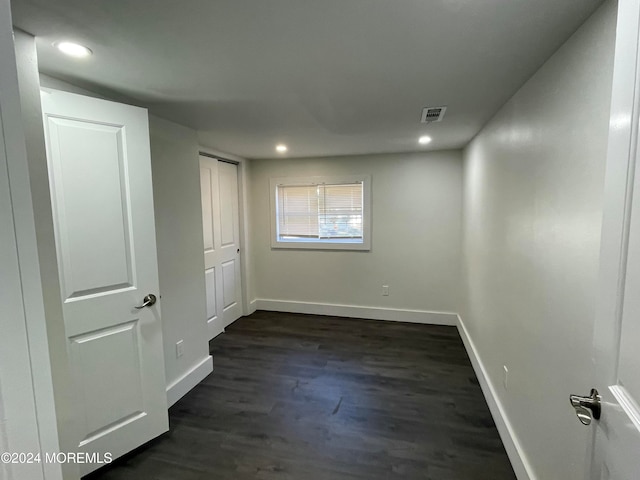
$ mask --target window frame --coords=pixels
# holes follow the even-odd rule
[[[338,176],[323,176],[291,177],[269,178],[270,196],[271,249],[333,250],[346,250],[369,251],[371,247],[371,175],[342,175]],[[344,238],[317,240],[294,240],[286,241],[278,240],[277,193],[278,186],[282,186],[333,185],[358,183],[362,182],[363,193],[362,242],[355,242],[351,239]]]

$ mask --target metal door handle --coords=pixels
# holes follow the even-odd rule
[[[600,419],[601,413],[601,397],[596,389],[591,389],[590,396],[586,397],[577,395],[570,395],[570,403],[574,408],[579,421],[585,425],[590,425],[593,418],[597,420]]]
[[[140,309],[151,306],[155,304],[157,300],[156,296],[153,294],[147,294],[143,299],[143,303],[139,306],[135,306],[136,309]]]

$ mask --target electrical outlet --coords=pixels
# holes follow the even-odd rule
[[[506,365],[503,365],[503,385],[506,391],[508,388],[508,373],[509,373],[508,369]]]
[[[387,285],[383,285],[382,288],[382,295],[385,296],[389,296],[389,286]]]
[[[176,358],[179,358],[183,356],[184,350],[183,340],[179,340],[176,344]]]

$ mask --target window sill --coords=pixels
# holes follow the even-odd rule
[[[343,250],[347,251],[351,250],[362,251],[370,251],[370,244],[361,240],[339,239],[341,240],[321,240],[311,239],[309,240],[281,241],[272,241],[271,249],[294,249],[317,250]]]

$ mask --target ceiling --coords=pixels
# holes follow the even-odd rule
[[[151,112],[198,130],[203,145],[250,158],[276,157],[275,144],[287,143],[290,157],[321,156],[459,148],[467,144],[474,135],[556,49],[586,20],[602,0],[152,0],[12,0],[14,25],[36,36],[41,72],[99,92],[117,92],[149,108]],[[91,48],[95,54],[86,61],[64,58],[51,44],[62,39],[72,39]],[[422,106],[449,106],[442,123],[420,124]],[[420,146],[416,139],[426,133],[434,139],[428,146]]]

